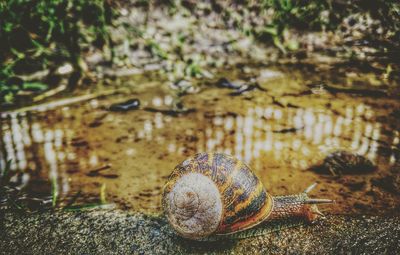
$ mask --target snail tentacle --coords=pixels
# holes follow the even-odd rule
[[[303,194],[305,194],[305,198],[304,203],[307,204],[320,204],[329,203],[333,203],[336,201],[329,199],[318,199],[308,198],[308,193],[310,193],[317,185],[317,183],[314,183],[308,187],[304,190]]]
[[[334,203],[334,200],[328,199],[317,199],[307,198],[304,202],[304,204],[321,204],[330,203]]]

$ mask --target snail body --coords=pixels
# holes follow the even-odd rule
[[[326,199],[309,199],[307,193],[316,185],[313,185],[302,194],[278,197],[272,197],[266,190],[262,183],[246,164],[231,156],[220,153],[199,153],[187,159],[177,166],[171,174],[164,188],[162,203],[165,214],[170,224],[178,234],[186,238],[198,240],[214,235],[224,235],[231,234],[248,229],[268,220],[289,217],[302,217],[309,221],[313,221],[321,214],[315,204],[320,203],[329,203],[333,201]]]

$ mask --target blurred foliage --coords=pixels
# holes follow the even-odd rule
[[[3,169],[0,169],[0,182],[7,182],[6,181],[8,178],[9,180],[9,175],[11,167],[12,160],[10,159],[5,162],[5,167],[4,165]],[[1,183],[3,184],[5,183]]]
[[[81,54],[92,46],[100,48],[108,44],[108,39],[107,25],[111,24],[113,13],[110,3],[105,0],[95,0],[89,1],[81,0],[9,0],[0,2],[0,104],[6,102],[12,102],[15,95],[18,91],[27,88],[44,89],[44,85],[37,83],[19,84],[14,82],[14,77],[24,74],[59,66],[62,62],[71,62],[75,72],[83,72]]]
[[[272,8],[274,11],[273,23],[277,28],[277,32],[282,33],[283,29],[287,27],[294,27],[302,29],[320,29],[330,25],[331,26],[337,25],[337,20],[328,20],[327,13],[328,15],[328,11],[332,9],[331,1],[327,0],[319,0],[315,1],[303,0],[264,0],[264,8]]]
[[[20,92],[32,91],[34,92],[46,90],[48,86],[38,81],[29,81],[24,74],[31,74],[41,70],[48,70],[52,75],[56,68],[66,62],[71,64],[73,71],[70,78],[71,84],[80,79],[82,73],[86,72],[86,65],[83,56],[93,48],[102,49],[113,55],[110,26],[118,15],[116,5],[121,5],[125,11],[136,7],[146,15],[143,31],[139,28],[127,24],[125,28],[131,32],[133,38],[125,42],[128,50],[134,40],[141,38],[145,49],[160,60],[169,60],[174,64],[166,71],[180,73],[180,78],[201,77],[204,72],[198,60],[184,55],[184,47],[191,42],[185,33],[178,37],[173,47],[167,47],[152,36],[145,36],[150,14],[158,7],[172,15],[192,16],[197,19],[202,15],[206,16],[212,13],[220,16],[228,29],[233,28],[240,29],[246,35],[254,36],[264,42],[273,44],[284,53],[299,50],[302,46],[300,41],[296,41],[299,36],[291,36],[291,31],[339,31],[354,26],[358,29],[363,26],[366,37],[356,39],[372,42],[388,52],[395,52],[400,46],[400,0],[273,0],[251,1],[199,1],[187,0],[151,1],[147,0],[127,1],[95,0],[0,0],[0,105],[12,103]],[[378,22],[378,28],[371,28],[370,18]],[[176,70],[175,66],[180,66],[179,61],[183,67]]]
[[[275,45],[284,52],[288,49],[298,49],[292,42],[282,42],[283,33],[291,28],[308,31],[313,30],[317,31],[326,30],[335,30],[341,25],[346,18],[355,13],[366,13],[370,15],[372,19],[378,20],[384,30],[384,38],[375,38],[373,39],[387,40],[397,44],[400,40],[400,1],[396,0],[373,0],[369,1],[361,0],[289,0],[264,0],[262,6],[262,10],[272,10],[273,15],[272,22],[265,24],[265,29],[261,31],[261,37],[265,36],[270,37]],[[351,26],[358,22],[352,18],[349,25]],[[370,34],[372,38],[378,36]]]

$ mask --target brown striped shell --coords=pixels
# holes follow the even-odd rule
[[[179,164],[172,172],[165,186],[162,201],[164,211],[168,220],[177,233],[184,237],[192,239],[200,239],[215,234],[230,234],[250,228],[260,223],[270,215],[272,208],[272,198],[266,191],[262,184],[247,165],[231,156],[220,153],[199,153]]]

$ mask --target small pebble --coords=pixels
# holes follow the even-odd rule
[[[125,112],[123,111],[135,110],[139,108],[140,104],[140,103],[139,99],[131,99],[121,103],[117,103],[110,106],[109,110],[112,111]]]
[[[242,86],[243,85],[235,84],[231,82],[225,78],[222,78],[218,80],[216,86],[217,84],[217,87],[223,88],[236,89],[240,89]]]

